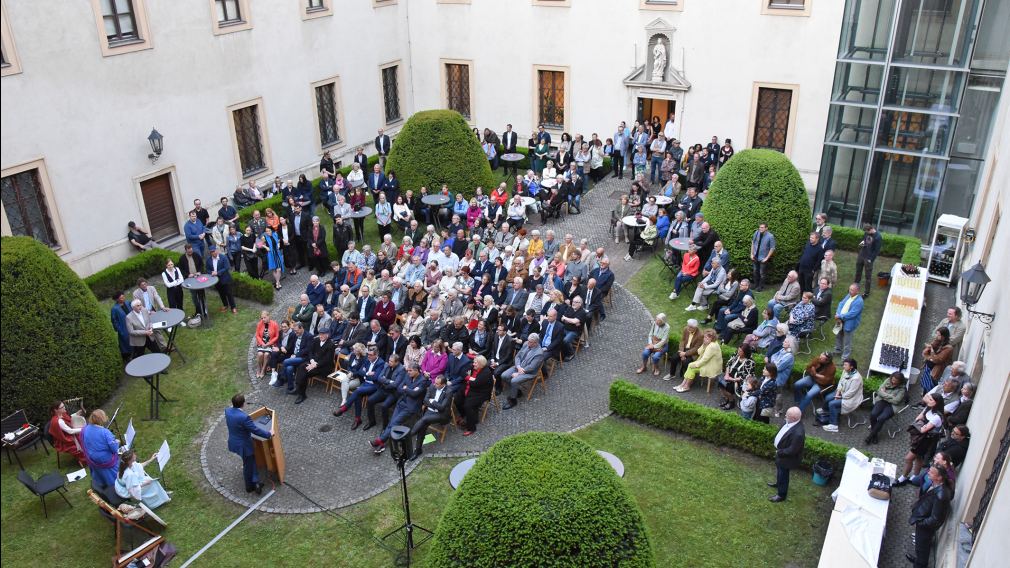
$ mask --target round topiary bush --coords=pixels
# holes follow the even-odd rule
[[[725,247],[729,251],[732,265],[745,275],[751,275],[750,253],[753,234],[761,222],[765,222],[776,240],[776,249],[766,279],[769,286],[775,286],[796,263],[811,230],[812,216],[806,190],[798,171],[784,154],[773,150],[749,149],[738,153],[719,170],[701,210],[704,217],[718,233]]]
[[[386,168],[394,170],[404,190],[409,189],[416,191],[422,186],[426,186],[431,192],[437,191],[444,182],[453,194],[462,192],[467,198],[474,195],[476,187],[481,186],[487,193],[498,184],[481,147],[465,120],[458,112],[449,110],[430,110],[416,113],[409,118],[397,136],[387,160]]]
[[[48,419],[48,407],[54,400],[83,397],[86,408],[93,408],[106,401],[116,387],[123,367],[116,336],[108,314],[82,280],[48,247],[29,237],[3,237],[0,270],[0,332],[3,336],[0,363],[0,399],[4,416],[23,407],[33,421]]]
[[[439,524],[426,563],[431,568],[474,566],[584,567],[652,567],[654,561],[640,510],[608,463],[585,443],[569,435],[532,432],[507,438],[497,443],[477,461],[451,499]]]

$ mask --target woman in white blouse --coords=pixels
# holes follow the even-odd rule
[[[162,274],[163,280],[167,290],[168,301],[170,308],[177,309],[183,309],[183,290],[182,285],[184,278],[180,270],[174,264],[172,260],[166,261],[166,268]]]
[[[405,203],[402,195],[398,195],[392,209],[393,213],[393,218],[402,231],[406,231],[411,219],[413,219],[413,214],[410,208]]]
[[[454,273],[453,269],[447,266],[443,272],[441,280],[438,283],[438,292],[444,297],[447,295],[448,291],[455,288],[458,280]]]
[[[548,160],[547,165],[542,172],[541,179],[555,179],[557,175],[557,172],[554,166],[554,162],[552,160]]]
[[[356,162],[352,164],[352,169],[348,174],[346,179],[352,188],[362,187],[365,185],[364,176],[359,164]]]

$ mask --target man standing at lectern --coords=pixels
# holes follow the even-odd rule
[[[271,438],[272,434],[259,428],[248,415],[242,409],[245,403],[245,396],[237,393],[232,399],[232,408],[226,409],[225,414],[229,434],[228,441],[228,449],[241,457],[243,462],[243,474],[246,492],[250,493],[255,491],[258,496],[262,494],[263,485],[259,480],[257,465],[255,459],[251,435],[267,439]]]

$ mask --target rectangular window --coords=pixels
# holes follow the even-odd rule
[[[240,166],[243,177],[248,177],[267,169],[260,120],[258,103],[241,108],[232,111],[236,142],[240,160]]]
[[[762,14],[769,15],[798,16],[810,16],[810,5],[812,0],[763,0],[762,10]]]
[[[56,248],[60,246],[47,203],[38,168],[33,168],[2,177],[2,203],[12,235],[32,237],[52,248]]]
[[[787,145],[787,136],[789,129],[791,104],[793,96],[793,91],[789,89],[769,88],[759,87],[752,147],[755,148],[767,148],[785,152]]]
[[[314,87],[315,93],[320,142],[322,148],[341,143],[337,103],[336,82],[331,82]]]
[[[238,0],[216,0],[217,8],[218,24],[225,25],[242,22],[242,10]]]
[[[214,35],[219,35],[251,29],[252,25],[250,9],[248,0],[210,0],[212,15],[212,27]]]
[[[309,20],[333,15],[332,6],[329,0],[305,0],[302,15],[302,20]]]
[[[392,65],[382,69],[381,73],[383,96],[385,119],[387,124],[400,120],[402,118],[400,108],[398,76],[398,65]]]
[[[803,9],[805,4],[805,0],[768,0],[768,7],[775,9]]]
[[[471,119],[470,90],[470,67],[468,64],[456,63],[445,63],[445,74],[446,104],[447,108],[457,111],[467,119]]]
[[[132,0],[102,0],[102,10],[105,33],[110,46],[139,40],[136,18]]]
[[[307,11],[312,12],[312,11],[325,10],[327,9],[324,0],[307,0]]]
[[[565,114],[565,71],[541,70],[537,71],[538,81],[538,123],[552,128],[564,128]]]

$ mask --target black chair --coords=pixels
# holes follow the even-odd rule
[[[20,435],[9,441],[3,438],[3,447],[6,452],[9,463],[13,463],[11,456],[12,449],[20,468],[24,469],[18,455],[19,451],[30,446],[37,447],[40,443],[48,456],[48,450],[40,428],[29,423],[24,409],[15,412],[0,422],[0,432],[5,435],[9,433],[14,433],[21,430],[23,426],[28,425],[28,429]]]
[[[57,492],[69,506],[73,507],[66,496],[65,478],[61,472],[51,472],[44,475],[37,481],[32,478],[31,474],[22,469],[18,473],[18,480],[34,494],[40,498],[46,518],[48,518],[45,496],[53,492]]]

